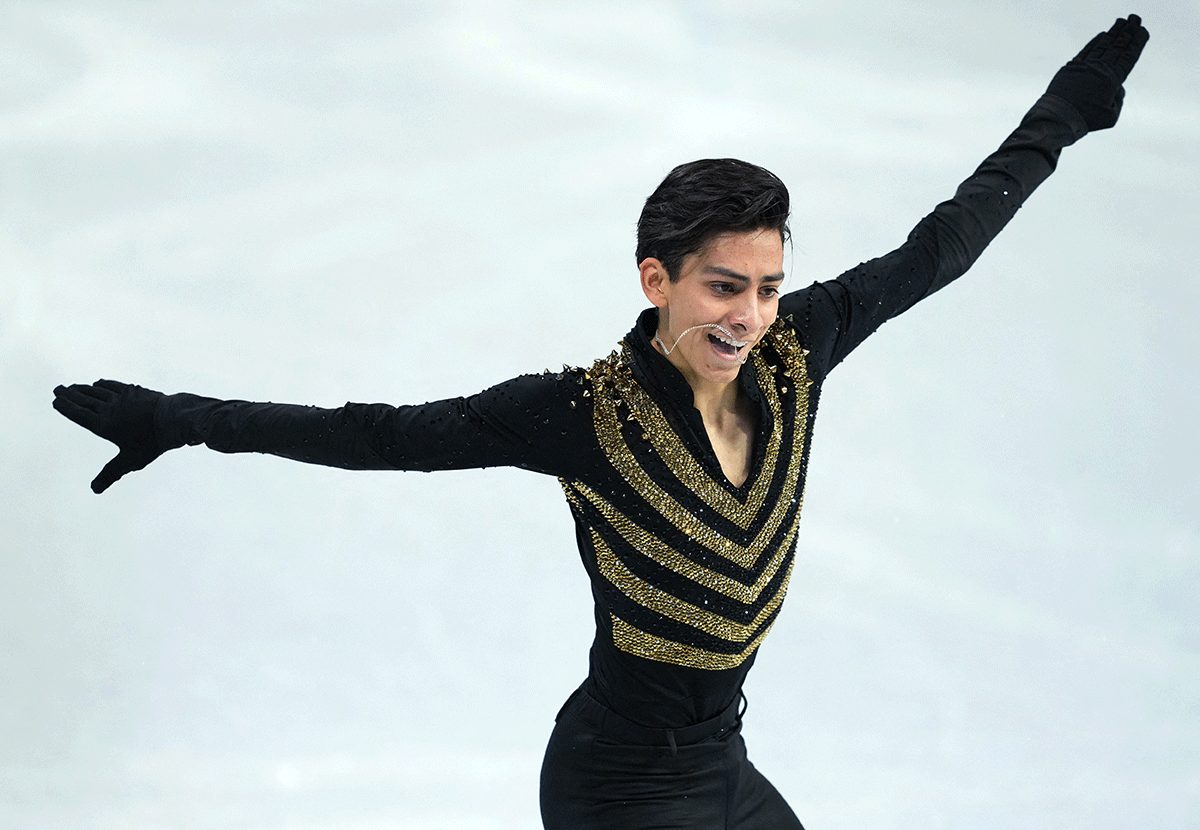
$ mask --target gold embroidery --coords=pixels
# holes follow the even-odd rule
[[[712,477],[687,449],[675,431],[670,428],[663,413],[641,386],[631,381],[619,384],[622,399],[628,401],[632,418],[636,418],[644,427],[658,455],[665,460],[677,479],[685,483],[712,508],[744,529],[748,528],[761,509],[773,479],[774,468],[781,444],[781,404],[763,359],[756,352],[752,357],[752,366],[765,393],[772,416],[764,455],[764,466],[752,484],[744,502],[739,501],[726,487]]]
[[[731,643],[744,643],[775,611],[782,602],[788,573],[778,590],[751,621],[740,623],[672,595],[640,578],[629,570],[593,530],[592,540],[600,570],[606,579],[639,605],[655,612]],[[761,589],[754,593],[753,600],[758,600]],[[785,558],[781,547],[778,559]]]
[[[599,361],[583,376],[590,384],[597,438],[613,469],[637,495],[641,507],[631,517],[582,481],[562,481],[563,490],[582,521],[585,507],[634,550],[690,582],[750,607],[766,599],[752,621],[737,621],[700,606],[698,596],[679,597],[637,575],[595,528],[590,527],[590,545],[601,576],[639,606],[698,632],[696,643],[707,642],[701,634],[742,647],[736,654],[724,654],[643,631],[613,615],[614,644],[623,651],[657,661],[709,669],[729,668],[741,664],[765,637],[787,590],[803,492],[800,474],[803,463],[809,401],[805,354],[790,327],[778,322],[752,354],[752,369],[772,419],[762,430],[766,442],[762,465],[741,501],[724,482],[716,480],[692,454],[653,399],[634,379],[626,346]],[[669,493],[681,484],[711,510],[751,535],[745,539],[730,539]],[[749,584],[700,564],[710,552],[751,572]],[[656,480],[637,458],[650,452],[664,463],[676,482]],[[685,549],[675,550],[659,532],[663,521],[686,536]],[[788,567],[772,597],[762,596],[786,560]],[[784,448],[785,418],[790,418],[790,446]],[[779,469],[780,453],[787,453],[783,469]]]
[[[612,615],[614,643],[624,652],[648,659],[693,668],[708,670],[722,670],[735,668],[743,663],[761,643],[773,625],[768,626],[738,654],[723,654],[671,641],[643,631]]]
[[[744,603],[753,603],[763,589],[775,575],[780,561],[795,539],[798,525],[794,522],[773,552],[773,560],[753,583],[749,584],[721,574],[703,566],[676,551],[656,536],[629,519],[586,485],[576,484],[573,489],[587,500],[630,547],[670,570],[686,577],[691,581]],[[761,533],[756,539],[755,551],[746,551],[708,528],[701,526],[689,538],[711,550],[723,546],[738,550],[752,560],[746,570],[752,570],[773,536]],[[578,504],[576,498],[568,492],[568,498]]]

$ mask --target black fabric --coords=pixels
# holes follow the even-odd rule
[[[804,829],[786,801],[748,759],[739,718],[705,738],[688,743],[671,739],[667,733],[652,743],[631,743],[621,729],[605,728],[605,721],[624,721],[580,690],[570,699],[559,714],[546,751],[541,772],[540,800],[543,824],[547,830],[796,830]]]
[[[636,387],[656,403],[699,471],[684,476],[655,440],[642,440],[642,432],[654,430],[643,422],[636,400],[627,400],[606,382],[597,386],[594,398],[616,395],[621,444],[654,485],[650,488],[626,480],[627,470],[599,464],[595,475],[582,482],[683,562],[668,566],[639,539],[624,538],[620,529],[577,495],[579,482],[563,481],[576,524],[578,549],[592,582],[597,630],[589,658],[588,694],[624,716],[649,727],[676,728],[709,719],[733,702],[756,654],[736,655],[769,629],[778,611],[763,606],[775,597],[781,600],[794,557],[795,537],[787,534],[799,515],[799,500],[778,497],[781,490],[799,491],[807,447],[803,442],[807,418],[797,418],[797,384],[781,373],[764,380],[761,371],[743,371],[739,380],[748,396],[759,402],[759,422],[750,477],[739,487],[725,479],[687,385],[674,366],[649,343],[657,320],[653,310],[644,313],[625,341],[627,355],[620,360]],[[696,489],[709,486],[724,490],[735,504],[751,503],[750,490],[759,485],[765,489],[761,509],[747,510],[741,527],[698,496]],[[654,608],[630,592],[627,583],[605,576],[603,543],[629,574],[655,587],[656,604],[672,605],[679,614]],[[712,613],[724,621],[760,618],[741,642],[728,641],[690,626],[688,618]],[[719,554],[692,535],[703,528],[732,546],[745,546],[758,537],[772,540],[752,562],[740,563]],[[729,578],[741,588],[757,587],[741,602],[709,588],[687,571],[694,567]],[[653,653],[662,643],[623,644],[617,630],[618,620],[653,638],[683,646],[674,657]],[[696,525],[688,527],[661,513],[660,499],[681,504]],[[764,343],[765,363],[781,363],[780,353]],[[776,400],[782,416],[777,421],[766,399]],[[777,530],[772,531],[769,517],[782,510]],[[768,458],[766,449],[773,434],[777,445]],[[792,385],[788,396],[779,390]]]
[[[563,711],[548,747],[542,777],[542,804],[547,828],[800,828],[799,822],[775,790],[746,759],[738,723],[692,743],[677,738],[706,732],[710,720],[726,718],[756,657],[758,640],[735,667],[717,670],[673,664],[622,650],[614,639],[615,611],[635,616],[651,628],[655,616],[627,602],[599,575],[593,543],[599,518],[586,516],[573,501],[581,556],[595,587],[597,632],[583,689]],[[222,452],[265,452],[305,462],[351,469],[437,470],[508,465],[558,477],[561,481],[635,504],[633,485],[618,472],[597,435],[596,377],[587,369],[518,377],[472,396],[410,406],[350,403],[336,409],[218,400],[183,393],[154,399],[152,436],[139,426],[135,463],[149,462],[161,449],[202,444]],[[945,201],[918,223],[900,248],[829,280],[783,295],[773,342],[802,349],[805,406],[792,405],[781,428],[770,401],[797,401],[796,381],[783,375],[764,381],[763,358],[747,364],[739,379],[743,392],[758,405],[759,429],[754,442],[754,469],[774,460],[766,450],[773,426],[803,437],[796,475],[801,491],[821,385],[829,372],[879,326],[964,273],[1035,188],[1054,170],[1060,151],[1089,129],[1074,105],[1050,93],[1038,101],[1011,136]],[[701,471],[741,495],[723,476],[686,381],[649,341],[658,320],[654,310],[644,313],[622,343],[621,371],[628,371]],[[618,740],[584,719],[593,707],[613,713],[611,719],[667,738],[646,744]],[[671,484],[671,492],[699,515],[706,513],[698,493]],[[661,634],[683,640],[691,635],[661,617]],[[643,454],[653,473],[665,482],[671,467]],[[715,513],[705,520],[720,532],[735,534]],[[147,396],[131,399],[144,425]],[[105,397],[102,408],[119,414],[127,409]],[[674,591],[687,591],[686,582],[662,583]],[[97,408],[86,392],[83,409]],[[795,537],[777,544],[795,548]],[[769,358],[775,368],[782,351]]]
[[[583,478],[594,472],[597,448],[586,407],[579,406],[580,370],[518,377],[471,396],[413,406],[349,403],[337,409],[207,398],[189,394],[168,395],[159,403],[155,424],[161,446],[205,445],[221,452],[264,452],[315,464],[352,469],[442,470],[496,466],[513,466],[566,478]],[[861,264],[835,278],[781,296],[779,309],[809,353],[809,373],[818,387],[830,370],[882,324],[964,273],[1040,183],[1053,172],[1062,149],[1086,134],[1087,126],[1076,110],[1058,96],[1044,95],[1026,115],[1017,130],[961,184],[954,195],[918,223],[900,249]],[[642,354],[637,360],[680,418],[689,423],[701,446],[708,444],[685,381],[635,330],[626,342]]]
[[[1088,133],[1085,122],[1070,105],[1054,96],[1044,94],[1028,112],[1017,129],[956,190],[953,198],[941,203],[912,230],[902,246],[883,256],[860,264],[831,281],[821,282],[780,297],[780,316],[791,319],[801,343],[809,350],[809,373],[819,387],[826,375],[883,323],[949,284],[968,270],[1036,188],[1055,170],[1062,149]]]
[[[66,417],[118,446],[119,453],[106,464],[92,482],[91,487],[96,494],[101,493],[127,473],[143,469],[165,451],[182,445],[159,445],[154,428],[154,416],[163,393],[112,380],[99,380],[92,384],[78,384],[55,387],[53,407]]]
[[[221,452],[266,452],[306,462],[353,469],[437,470],[508,465],[587,484],[617,499],[628,485],[607,461],[597,438],[588,372],[578,369],[515,378],[472,396],[412,406],[352,403],[336,409],[218,400],[185,394],[163,397],[154,416],[160,445],[204,444]],[[964,273],[1038,185],[1054,170],[1060,151],[1088,130],[1075,108],[1048,94],[1029,111],[1016,131],[959,186],[954,196],[921,220],[898,249],[826,281],[786,294],[779,300],[780,324],[790,327],[805,350],[809,386],[806,423],[793,425],[810,436],[822,382],[831,370],[879,326]],[[735,700],[755,655],[733,669],[714,671],[652,662],[618,650],[612,640],[609,612],[588,549],[587,528],[577,515],[581,553],[597,590],[597,635],[591,653],[587,693],[631,721],[654,727],[677,728],[708,720]],[[657,312],[648,310],[624,340],[636,380],[657,405],[700,465],[718,476],[720,468],[685,379],[650,343]],[[760,428],[767,424],[762,391],[745,368],[738,382],[760,408]],[[755,463],[760,466],[767,435],[761,432],[755,439]]]
[[[1111,128],[1118,120],[1124,97],[1123,84],[1139,57],[1150,36],[1138,16],[1132,14],[1127,18],[1118,19],[1110,29],[1097,35],[1070,61],[1054,77],[1046,91],[1070,103],[1082,116],[1090,131]]]
[[[631,721],[600,703],[589,695],[585,685],[580,687],[567,700],[556,719],[569,709],[574,715],[598,732],[621,743],[655,746],[674,753],[679,746],[686,746],[707,741],[724,734],[739,724],[744,713],[745,697],[741,695],[721,712],[709,720],[676,729],[649,727]]]
[[[748,493],[757,472],[740,488],[725,480],[686,380],[649,342],[658,321],[654,310],[644,313],[614,356],[585,369],[518,377],[472,396],[413,406],[350,403],[336,409],[220,400],[185,394],[167,396],[112,381],[55,389],[55,409],[121,448],[92,484],[97,492],[171,448],[202,444],[222,452],[265,452],[309,463],[352,469],[441,470],[508,465],[559,477],[575,518],[580,555],[592,581],[597,625],[586,681],[561,710],[543,762],[541,796],[546,828],[688,828],[692,830],[803,830],[782,797],[746,758],[738,706],[745,677],[782,599],[793,557],[800,498],[771,516],[789,531],[755,537],[769,550],[710,563],[693,535],[693,517],[707,537],[734,547],[747,517],[713,507],[714,492],[723,487],[739,498]],[[1059,72],[1013,134],[915,228],[899,248],[830,279],[782,296],[778,321],[741,373],[738,383],[760,414],[751,467],[760,472],[790,453],[787,476],[801,495],[821,386],[828,373],[882,324],[963,274],[1056,165],[1061,150],[1092,130],[1113,126],[1123,105],[1123,85],[1149,36],[1134,14],[1095,38]],[[616,426],[611,407],[645,397],[669,441],[638,434],[638,424]],[[688,580],[693,566],[710,568],[709,581],[754,574],[765,558],[771,559],[746,599],[717,595],[703,579]],[[596,394],[613,394],[596,373],[620,371],[627,399],[598,404]],[[780,486],[777,465],[761,503],[789,504],[796,489]],[[647,492],[683,503],[673,514],[652,511]],[[612,452],[614,441],[636,458],[637,474]],[[666,554],[640,560],[635,537]],[[643,569],[613,582],[613,566]],[[678,473],[707,481],[699,491]],[[625,559],[614,558],[610,546],[623,543]],[[645,628],[631,634],[628,619]],[[663,594],[680,606],[662,605]]]

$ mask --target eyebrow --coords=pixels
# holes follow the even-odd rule
[[[706,266],[705,272],[719,275],[745,283],[751,283],[750,278],[733,270],[719,266]],[[786,278],[783,272],[764,276],[762,280],[771,282],[782,281]]]

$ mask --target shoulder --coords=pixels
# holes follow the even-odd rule
[[[793,316],[789,314],[778,318],[768,330],[762,341],[763,347],[773,354],[790,370],[804,371],[806,367],[805,359],[809,352],[801,345]]]
[[[561,370],[546,369],[542,372],[521,375],[502,382],[471,397],[476,404],[491,412],[498,412],[528,420],[534,425],[542,424],[555,425],[581,409],[581,404],[588,398],[586,370],[564,365]]]
[[[780,316],[768,330],[759,344],[758,353],[766,368],[791,380],[798,385],[811,386],[813,382],[809,368],[810,351],[802,342],[795,318],[791,313]]]

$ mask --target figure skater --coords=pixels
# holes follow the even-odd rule
[[[1061,69],[1012,134],[893,251],[824,282],[782,295],[784,244],[789,236],[789,193],[768,170],[734,159],[703,159],[674,168],[647,200],[637,226],[636,260],[642,288],[650,304],[614,352],[586,368],[518,377],[468,397],[411,406],[350,403],[335,409],[168,395],[110,380],[55,389],[55,409],[115,445],[120,450],[91,484],[97,494],[172,448],[202,444],[222,452],[258,452],[347,469],[441,470],[509,465],[558,477],[575,522],[578,548],[591,582],[597,627],[587,677],[558,713],[541,772],[543,825],[551,830],[663,828],[760,830],[802,827],[784,799],[747,759],[741,732],[743,682],[780,609],[792,570],[812,428],[822,385],[830,371],[880,325],[963,274],[1053,169],[1063,148],[1118,121],[1125,81],[1149,36],[1134,14],[1098,35]]]

